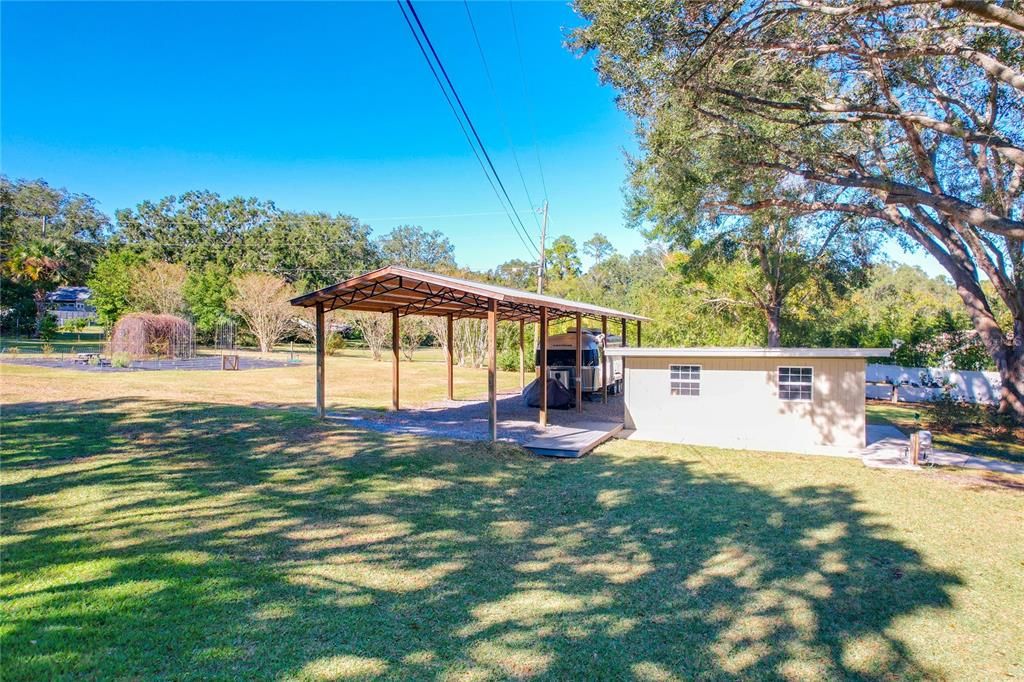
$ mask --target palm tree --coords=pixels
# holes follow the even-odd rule
[[[33,288],[33,297],[36,307],[36,326],[37,332],[46,312],[46,294],[63,282],[63,261],[50,255],[50,249],[41,242],[34,241],[17,248],[2,265],[3,274],[16,282],[31,284]]]

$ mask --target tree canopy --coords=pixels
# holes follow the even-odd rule
[[[680,190],[695,213],[735,216],[776,208],[797,215],[852,215],[927,251],[950,274],[977,333],[1003,376],[1003,407],[1024,415],[1024,45],[1024,17],[1012,3],[895,0],[891,2],[786,2],[766,0],[745,3],[687,2],[620,3],[613,0],[577,0],[576,8],[588,23],[571,35],[576,49],[596,52],[600,75],[620,91],[620,104],[637,119],[645,163],[657,171],[664,166],[681,178]],[[1008,325],[998,318],[996,300],[1010,312]]]

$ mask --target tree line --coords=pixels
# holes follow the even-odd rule
[[[197,191],[117,211],[113,222],[97,210],[92,198],[51,187],[42,181],[14,181],[0,177],[0,226],[3,232],[2,313],[5,333],[30,332],[44,306],[45,294],[60,284],[90,285],[100,324],[108,327],[128,311],[188,314],[202,343],[212,341],[220,325],[239,321],[265,352],[283,338],[311,339],[312,324],[287,302],[296,296],[390,262],[536,291],[538,263],[512,259],[480,273],[457,265],[453,244],[443,234],[416,226],[401,226],[374,240],[369,227],[349,215],[282,211],[269,201]],[[645,330],[646,343],[660,345],[731,345],[890,346],[895,343],[894,361],[909,365],[951,364],[969,370],[993,365],[949,282],[910,267],[874,263],[871,240],[857,231],[829,237],[824,245],[809,239],[821,226],[799,226],[743,225],[705,243],[694,239],[687,244],[659,239],[656,228],[646,249],[630,254],[618,253],[605,235],[597,234],[580,245],[570,236],[557,236],[546,251],[547,293],[638,312],[654,318]],[[378,359],[390,342],[390,322],[375,314],[334,315],[357,332]],[[409,359],[423,342],[445,342],[446,327],[435,319],[414,317],[403,320],[401,346]],[[467,320],[457,324],[455,344],[459,364],[478,365],[484,361],[487,338],[477,322]],[[501,364],[510,369],[518,365],[518,341],[511,327],[500,332]]]

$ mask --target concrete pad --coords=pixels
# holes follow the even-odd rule
[[[549,426],[543,435],[525,443],[524,447],[539,455],[559,457],[579,457],[594,449],[600,444],[616,435],[623,427],[622,423],[606,422],[580,422],[570,426]]]
[[[908,462],[905,456],[905,452],[909,446],[909,438],[900,430],[894,426],[878,424],[868,424],[866,428],[866,435],[867,445],[862,452],[861,457],[864,465],[873,468],[884,468],[910,470],[918,470],[921,468]]]
[[[908,470],[921,470],[921,465],[916,466],[907,461],[906,454],[910,445],[910,438],[900,430],[890,425],[867,424],[867,446],[862,453],[862,460],[865,466],[876,468],[884,468]],[[949,466],[1011,474],[1024,475],[1024,464],[1013,463],[946,450],[934,449],[926,461],[920,464],[938,466]]]

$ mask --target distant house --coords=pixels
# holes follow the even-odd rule
[[[855,453],[865,446],[865,367],[867,358],[889,356],[889,349],[815,348],[609,348],[607,355],[624,359],[625,433],[640,439],[753,450],[833,454]]]
[[[91,290],[87,287],[62,286],[46,295],[47,311],[56,317],[58,324],[62,326],[71,320],[78,319],[94,320],[96,316],[96,308],[89,303],[92,296]]]

